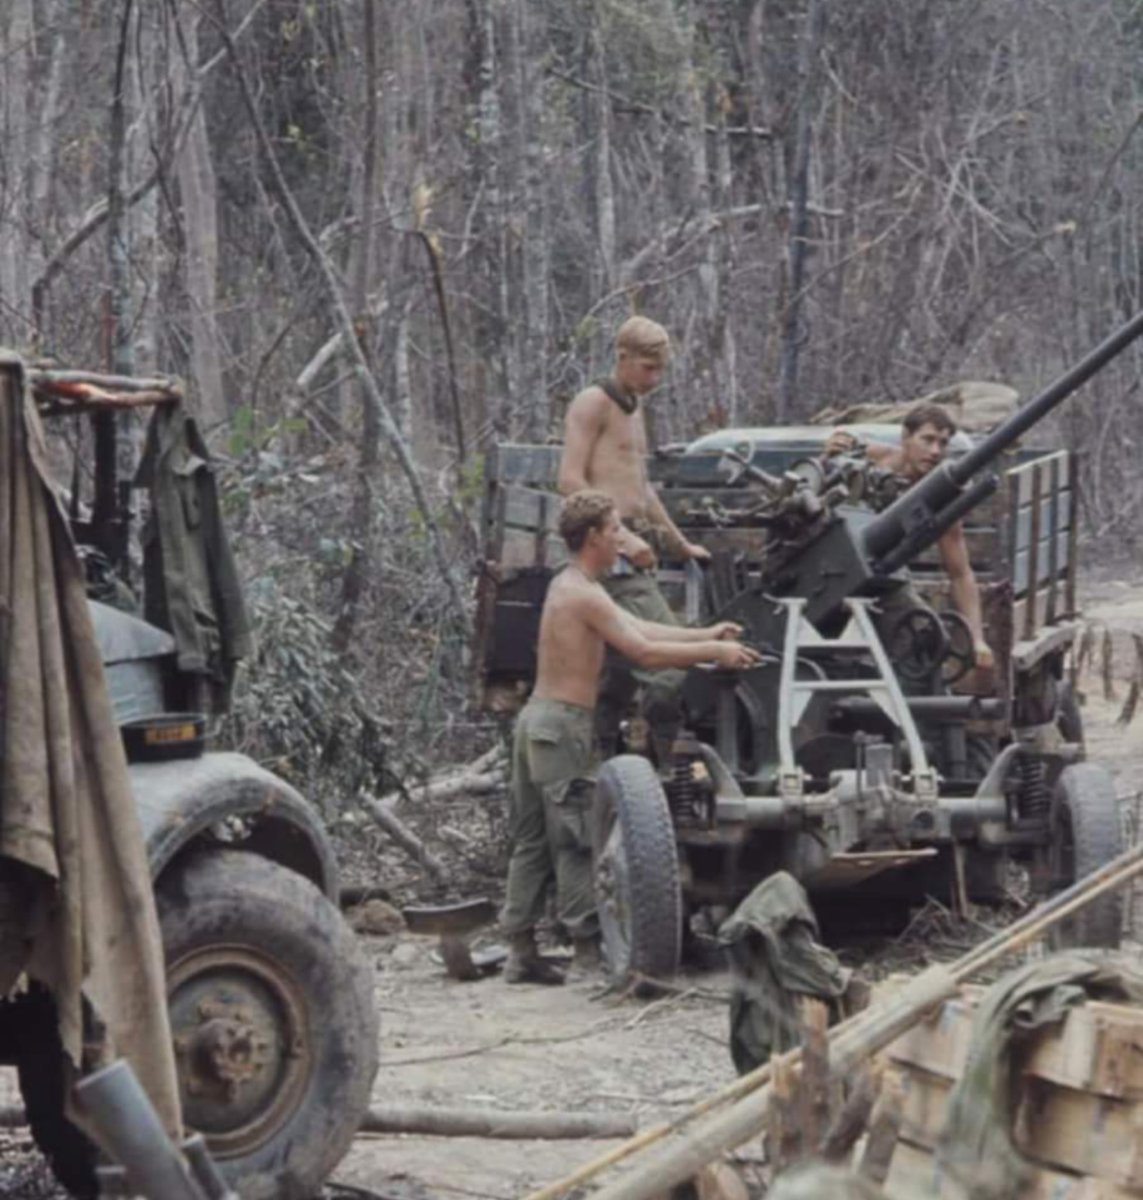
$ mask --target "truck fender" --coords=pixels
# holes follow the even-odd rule
[[[191,846],[208,840],[261,855],[308,878],[336,904],[339,884],[335,858],[325,830],[315,810],[294,788],[241,753],[210,752],[193,759],[130,764],[128,769],[154,882]],[[233,838],[224,822],[233,817]]]

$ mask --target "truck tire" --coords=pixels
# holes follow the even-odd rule
[[[311,881],[251,852],[212,849],[177,865],[161,879],[156,895],[166,962],[168,1000],[185,1124],[203,1135],[229,1185],[246,1200],[306,1200],[315,1195],[346,1151],[366,1109],[377,1067],[378,1027],[371,970],[338,910]]]
[[[1052,840],[1050,851],[1051,877],[1060,886],[1067,886],[1091,873],[1123,851],[1123,837],[1119,802],[1112,778],[1106,770],[1092,763],[1079,763],[1066,766],[1060,774],[1053,799]],[[1051,941],[1056,949],[1076,947],[1119,947],[1122,927],[1122,899],[1116,891],[1102,896],[1056,927]]]
[[[682,903],[678,856],[670,810],[658,776],[648,760],[636,755],[621,755],[605,762],[599,771],[592,820],[593,867],[603,947],[612,981],[623,986],[638,978],[669,979],[677,972],[681,955]]]

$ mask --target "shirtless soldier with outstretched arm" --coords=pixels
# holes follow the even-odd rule
[[[572,556],[568,565],[551,581],[540,624],[536,687],[516,724],[513,750],[511,812],[513,843],[501,927],[511,946],[505,974],[508,982],[562,983],[563,975],[537,953],[533,929],[543,913],[547,886],[555,878],[558,917],[573,938],[577,966],[587,969],[598,963],[598,929],[593,891],[588,813],[593,799],[596,756],[592,723],[606,645],[645,669],[682,668],[707,661],[725,668],[746,668],[759,660],[756,652],[734,640],[742,629],[730,621],[699,629],[643,620],[621,610],[598,582],[616,562],[624,536],[613,499],[599,492],[583,490],[565,499],[558,526]]]
[[[577,394],[566,416],[565,444],[558,475],[558,488],[565,496],[585,488],[594,488],[613,498],[621,522],[617,563],[600,582],[619,607],[639,618],[667,625],[679,624],[659,589],[654,574],[658,557],[663,550],[678,560],[710,558],[705,548],[688,541],[673,522],[647,478],[648,441],[643,409],[646,398],[660,383],[669,357],[670,343],[666,329],[645,317],[633,317],[624,322],[616,334],[616,359],[612,375]],[[680,720],[679,699],[684,674],[679,670],[632,668],[614,655],[608,655],[600,690],[596,721],[597,735],[605,751],[614,752],[620,720],[639,683],[642,688],[641,711],[650,728],[655,755],[663,765]]]

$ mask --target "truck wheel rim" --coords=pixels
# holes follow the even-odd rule
[[[187,1125],[204,1136],[211,1152],[221,1159],[243,1156],[273,1135],[292,1114],[313,1073],[313,1050],[307,1027],[303,992],[295,980],[277,963],[248,946],[231,945],[191,951],[168,968],[168,1003],[177,1062],[183,1115]]]
[[[622,979],[630,965],[630,896],[628,864],[620,824],[614,821],[596,863],[595,874],[597,905],[602,936],[612,973]]]

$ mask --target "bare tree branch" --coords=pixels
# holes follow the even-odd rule
[[[216,0],[217,16],[215,23],[233,66],[244,106],[277,192],[296,234],[319,271],[343,338],[343,345],[354,365],[356,375],[377,415],[412,491],[415,503],[425,525],[433,558],[460,622],[467,625],[465,606],[445,552],[441,532],[433,514],[409,446],[396,424],[361,348],[335,271],[315,238],[286,181],[258,110],[245,69],[227,28],[225,0]]]

